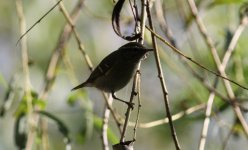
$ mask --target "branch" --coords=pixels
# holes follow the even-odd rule
[[[188,56],[183,53],[178,49],[172,45],[167,41],[151,29],[148,27],[146,27],[149,31],[161,41],[168,46],[175,52],[181,56],[182,56],[196,65],[201,68],[215,75],[216,76],[228,81],[229,81],[238,86],[244,89],[248,90],[248,87],[246,87],[240,84],[235,81],[232,80],[217,73],[213,71],[202,65],[196,61],[192,58]]]
[[[227,76],[225,72],[225,69],[222,64],[216,49],[212,40],[208,35],[207,32],[205,25],[204,25],[202,20],[198,14],[198,11],[196,6],[194,0],[188,0],[188,3],[191,11],[194,17],[199,30],[200,30],[200,32],[204,38],[207,45],[210,49],[215,62],[215,64],[221,76],[227,78]],[[245,133],[248,138],[248,126],[240,109],[237,105],[234,105],[233,109],[238,118],[241,123]],[[231,99],[231,100],[235,98],[235,97],[234,93],[230,84],[232,81],[228,80],[223,80],[225,87],[226,90],[228,95]],[[245,89],[247,89],[246,87]],[[229,81],[231,82],[228,82]]]
[[[109,113],[110,111],[115,121],[120,132],[122,131],[120,127],[119,119],[118,118],[112,107],[112,100],[111,96],[107,97],[105,93],[103,91],[102,93],[104,97],[105,102],[107,106],[107,109],[105,109],[103,121],[102,132],[102,141],[104,149],[109,149],[108,145],[107,136],[108,121],[109,117]],[[83,55],[85,60],[88,67],[91,72],[93,71],[93,65],[90,58],[89,57],[86,52],[83,45],[82,46],[81,40],[79,35],[75,29],[75,26],[72,21],[70,17],[63,4],[64,3],[60,3],[59,5],[60,9],[67,21],[71,27],[73,34],[74,35],[78,45],[80,51]]]
[[[222,62],[223,69],[225,70],[225,69],[230,58],[232,53],[234,50],[236,46],[240,36],[244,29],[246,25],[244,22],[240,22],[240,23],[233,36],[226,51],[225,52]],[[206,141],[206,138],[210,121],[209,117],[210,117],[213,102],[214,96],[215,98],[215,93],[213,92],[211,92],[209,96],[208,104],[207,106],[204,123],[203,125],[201,137],[199,145],[199,150],[204,150]],[[216,84],[213,86],[216,87]],[[242,109],[240,105],[239,107]],[[216,81],[217,83],[217,78]]]
[[[110,109],[109,111],[108,107],[106,103],[104,110],[103,117],[102,121],[103,119],[102,130],[102,136],[101,134],[102,142],[103,150],[109,150],[108,137],[107,130],[108,132],[108,125],[110,114]],[[109,104],[112,104],[113,100],[113,99],[110,95],[108,100]]]
[[[182,118],[183,117],[187,115],[189,115],[193,113],[201,110],[205,108],[206,108],[206,104],[202,103],[204,104],[200,104],[189,108],[176,114],[172,115],[172,121],[175,121]],[[140,123],[136,126],[139,128],[150,128],[165,124],[169,123],[169,120],[167,116],[166,118],[157,120],[156,121],[152,121],[147,123]],[[128,125],[133,127],[134,126],[137,124],[133,122],[129,122],[129,124]]]
[[[173,125],[172,117],[170,111],[169,101],[168,92],[167,88],[165,84],[163,73],[160,60],[159,54],[157,46],[156,38],[155,38],[154,34],[151,34],[153,46],[154,48],[154,54],[156,62],[157,69],[158,71],[158,75],[161,85],[164,97],[165,106],[166,112],[166,114],[169,120],[169,124],[170,126],[171,132],[174,142],[176,149],[179,150],[181,149],[177,137],[176,132]],[[150,12],[150,5],[148,1],[146,9],[149,23],[149,24],[152,30],[154,30],[153,27],[152,18]]]
[[[28,63],[29,59],[28,54],[27,41],[27,37],[23,37],[23,39],[21,42],[21,48],[22,60],[22,64],[24,76],[24,94],[26,95],[27,101],[27,110],[28,126],[30,127],[28,131],[30,133],[34,133],[33,128],[32,130],[33,125],[32,127],[33,120],[32,115],[33,109],[32,104],[31,87],[29,72],[29,68]],[[22,1],[20,0],[16,0],[16,5],[17,13],[20,25],[19,23],[20,34],[23,35],[26,29],[26,24],[23,9]],[[27,148],[28,150],[28,147]]]
[[[229,45],[227,50],[226,51],[222,60],[222,64],[223,68],[226,68],[228,62],[230,58],[233,51],[234,51],[238,41],[241,35],[244,30],[246,25],[241,23],[235,31],[235,32]]]
[[[45,100],[47,97],[48,93],[50,89],[53,84],[53,82],[56,77],[56,70],[61,59],[58,59],[62,56],[64,49],[64,47],[66,43],[69,39],[71,34],[71,28],[69,24],[66,24],[64,27],[62,32],[61,33],[56,46],[49,61],[49,63],[48,68],[46,72],[45,83],[43,91],[40,93],[39,98]],[[72,12],[71,17],[75,23],[76,19],[77,21],[77,16],[78,16],[84,0],[79,0],[76,6]],[[30,132],[28,135],[28,141],[27,139],[26,149],[31,149],[32,147],[33,142],[35,134]],[[35,125],[37,125],[39,118],[38,114],[34,116]],[[36,110],[39,110],[39,108],[36,108]]]
[[[133,141],[136,141],[137,128],[138,128],[139,117],[141,106],[141,101],[140,96],[141,98],[140,87],[140,83],[141,81],[140,76],[137,81],[137,87],[138,91],[137,95],[138,103],[137,113],[136,120],[134,126],[134,130],[133,128],[134,132],[133,137]],[[128,124],[129,126],[130,121]]]
[[[204,150],[205,145],[206,141],[207,133],[208,133],[208,129],[210,121],[210,117],[212,110],[212,108],[215,96],[215,93],[212,91],[209,96],[207,103],[207,105],[205,113],[205,117],[202,130],[201,137],[198,149],[200,150]],[[216,78],[214,83],[213,87],[216,89],[218,82],[218,78]]]
[[[26,36],[28,32],[39,23],[43,20],[41,19],[44,19],[57,5],[63,0],[60,0],[51,8],[37,21],[25,32],[22,32],[22,33],[16,44],[17,45],[20,41],[21,40],[25,37],[25,34]]]
[[[145,29],[146,15],[145,10],[146,4],[146,0],[141,0],[142,5],[141,10],[141,30],[140,28],[141,38],[139,40],[140,43],[143,43],[144,41],[144,33]],[[140,67],[141,63],[139,63],[136,73],[134,76],[133,84],[132,89],[131,95],[130,97],[130,101],[128,102],[132,103],[134,99],[134,98],[139,91],[137,91],[137,88],[138,82],[140,79]],[[120,143],[124,143],[125,139],[125,135],[128,125],[128,124],[130,117],[131,113],[131,109],[132,108],[128,107],[125,115],[126,115],[125,121],[124,124],[123,129],[120,140]],[[138,15],[137,13],[136,16]],[[137,26],[136,28],[138,28]],[[132,143],[133,145],[133,142]]]

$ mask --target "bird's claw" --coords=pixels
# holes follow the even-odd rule
[[[130,109],[131,108],[133,111],[134,107],[135,104],[131,102],[126,102],[126,103]]]

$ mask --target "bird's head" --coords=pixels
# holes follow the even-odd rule
[[[142,59],[145,54],[150,51],[153,51],[153,49],[149,49],[144,47],[142,44],[135,42],[131,42],[129,43],[128,43],[119,48],[120,51],[122,52],[124,59],[128,60],[132,62],[137,62],[141,59]]]

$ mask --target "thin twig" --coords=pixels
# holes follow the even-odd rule
[[[168,95],[168,91],[166,86],[162,69],[160,59],[158,50],[157,45],[156,39],[154,35],[155,34],[151,34],[153,46],[154,48],[154,54],[156,62],[156,64],[158,72],[158,77],[160,81],[163,93],[164,99],[165,104],[166,114],[169,120],[169,123],[173,140],[176,148],[178,150],[182,149],[181,148],[177,138],[176,131],[175,131],[173,123],[172,118],[170,111],[169,99]],[[150,12],[150,5],[148,1],[147,4],[146,8],[149,24],[149,25],[153,31],[154,30],[153,25],[152,18]]]
[[[181,51],[173,46],[159,35],[153,31],[148,27],[145,27],[153,34],[154,34],[157,38],[168,46],[175,52],[180,55],[184,57],[188,60],[194,63],[201,68],[210,72],[216,75],[217,76],[219,75],[215,72],[208,69],[191,58],[192,57],[187,56],[181,52],[179,52]],[[205,82],[202,82],[205,88],[206,88],[210,91],[214,91],[216,95],[217,94],[220,98],[223,98],[223,100],[227,100],[227,101],[231,99],[231,98],[227,98],[217,91],[212,87]],[[197,79],[201,81],[205,81],[203,77],[202,77],[198,74],[188,65],[185,65],[189,68],[190,68],[192,74],[193,72],[193,74]],[[236,100],[238,98],[232,98],[232,99],[232,100]],[[231,104],[234,102],[228,102]],[[220,75],[218,76],[222,78]],[[233,82],[235,82],[234,80]],[[239,84],[238,86],[240,86]],[[242,85],[241,87],[243,87]]]
[[[212,40],[208,34],[207,35],[207,30],[202,20],[198,14],[198,10],[195,4],[194,0],[189,0],[186,2],[188,2],[191,12],[192,13],[194,17],[199,30],[200,30],[200,32],[204,38],[205,41],[207,45],[210,49],[212,55],[214,59],[215,64],[221,76],[227,78],[227,76],[225,72],[225,69],[222,64],[216,49]],[[241,123],[245,133],[248,138],[248,126],[240,109],[239,106],[235,105],[234,105],[233,109],[236,115]],[[230,83],[232,81],[228,80],[223,80],[225,87],[227,93],[231,100],[235,98],[235,96],[231,86]]]
[[[125,119],[122,132],[121,134],[120,143],[124,143],[125,139],[125,135],[128,125],[128,124],[130,117],[132,109],[129,107],[128,107],[126,112],[125,115]],[[130,101],[128,102],[133,103],[134,97],[135,97],[137,92],[136,93],[137,89],[136,91],[137,86],[137,82],[140,75],[139,71],[137,70],[136,74],[135,74],[133,83],[131,95],[130,100]]]
[[[162,5],[161,0],[156,0],[155,5],[156,10],[155,8],[155,10],[158,22],[163,32],[173,46],[177,47],[176,45],[175,38],[174,40],[172,32],[168,26],[167,22],[165,18],[165,16],[163,12],[163,7],[162,9],[163,3]]]
[[[120,123],[117,115],[114,111],[112,107],[112,98],[110,95],[108,98],[104,92],[102,92],[107,107],[106,108],[108,109],[105,109],[104,114],[102,129],[102,137],[103,149],[109,150],[107,135],[108,123],[109,116],[109,112],[111,113],[115,121],[120,132],[122,131],[120,127]],[[80,51],[83,55],[85,60],[88,67],[91,72],[93,71],[93,65],[90,59],[85,50],[83,45],[82,45],[80,37],[75,28],[75,26],[72,21],[70,17],[63,4],[64,3],[60,3],[59,6],[61,11],[65,17],[67,21],[70,25],[72,29],[73,35],[74,35],[78,45]]]
[[[33,134],[35,132],[33,129],[33,120],[32,115],[33,109],[32,104],[31,87],[29,72],[29,68],[28,63],[29,60],[28,55],[27,41],[27,37],[23,37],[23,39],[21,42],[22,61],[22,64],[24,76],[24,89],[25,95],[27,99],[26,104],[27,102],[27,115],[29,128],[28,132]],[[24,34],[24,33],[26,29],[26,24],[23,9],[22,0],[16,0],[16,5],[17,13],[19,20],[20,25],[19,26],[21,35]],[[28,150],[29,150],[28,146],[27,149]]]
[[[144,41],[145,21],[146,23],[146,14],[145,12],[146,2],[145,0],[141,0],[142,5],[141,8],[141,29],[140,27],[141,38],[139,40],[140,43],[143,43]],[[137,93],[137,86],[138,78],[140,78],[140,67],[141,63],[139,63],[137,70],[134,76],[132,91],[131,93],[130,100],[129,102],[132,103]],[[123,129],[120,140],[120,143],[123,143],[125,140],[125,135],[128,125],[128,124],[130,117],[131,113],[131,109],[132,108],[128,107],[125,115],[126,115],[124,124]],[[137,13],[136,15],[138,15]],[[138,25],[137,23],[136,25]],[[137,26],[136,28],[138,28]]]
[[[49,61],[49,63],[48,68],[46,72],[45,83],[43,91],[39,94],[39,98],[43,100],[46,100],[51,87],[53,84],[53,82],[56,77],[56,70],[60,61],[60,59],[58,59],[62,56],[64,49],[64,47],[66,43],[69,39],[71,34],[71,28],[69,24],[67,23],[64,27],[62,32],[61,33],[56,46],[52,55]],[[74,23],[76,21],[82,6],[84,0],[79,0],[76,6],[72,12],[71,17]],[[35,134],[30,132],[28,135],[27,143],[26,145],[26,149],[31,149],[32,147]],[[37,125],[39,118],[38,114],[37,116],[36,114],[34,120],[35,120],[35,124]],[[40,108],[36,108],[37,111]]]
[[[41,19],[44,19],[57,5],[63,0],[60,0],[51,8],[37,21],[25,32],[22,33],[16,44],[17,45],[18,44],[20,40],[22,40],[29,31],[39,23],[43,20]]]
[[[208,128],[210,121],[210,117],[212,110],[212,108],[215,96],[215,93],[212,91],[209,96],[207,103],[207,105],[205,113],[205,117],[202,130],[200,141],[198,149],[200,150],[204,150],[205,145],[206,141],[207,134],[208,132]],[[218,82],[218,78],[216,78],[214,82],[215,82],[213,86],[214,88],[215,89],[216,89]]]
[[[140,85],[141,79],[139,75],[139,78],[137,80],[137,93],[138,105],[136,119],[134,127],[133,141],[136,141],[137,130],[139,119],[140,112],[141,106],[141,97],[140,99],[141,95]]]
[[[61,4],[59,5],[61,10],[71,27],[76,40],[80,51],[83,55],[87,65],[90,71],[93,71],[93,65],[91,60],[85,50],[78,33],[75,29],[75,25],[73,23],[64,6],[63,3],[59,3]],[[116,120],[117,125],[119,124],[118,119],[119,121],[118,117],[119,118],[114,111],[111,105],[108,101],[108,100],[107,96],[103,93],[101,94],[105,95],[104,98],[104,99],[107,105],[108,109],[110,109],[112,115],[113,115],[115,122]],[[120,127],[119,126],[119,131],[121,131]]]
[[[101,134],[102,133],[101,137],[102,139],[103,149],[104,149],[108,150],[109,148],[108,143],[107,128],[108,130],[107,126],[109,119],[110,116],[109,116],[111,112],[110,112],[111,110],[113,111],[113,108],[109,109],[109,106],[112,106],[112,100],[114,99],[110,98],[109,98],[109,102],[105,104],[103,116],[103,121],[102,130]],[[71,79],[75,82],[73,83],[78,83],[77,78],[76,80],[75,70],[74,70],[70,60],[67,55],[64,55],[63,60],[63,61],[65,65],[69,70],[68,72],[71,77],[70,79]],[[115,120],[121,120],[121,117],[119,116],[116,115],[118,115],[117,112],[112,112],[112,113],[116,114],[115,116],[119,117]],[[107,99],[109,96],[107,96],[107,95],[103,93],[103,97]],[[119,128],[120,128],[121,123],[119,123],[117,124]],[[118,131],[122,132],[120,130]],[[119,122],[121,121],[117,121]]]
[[[194,0],[188,0],[188,3],[191,9],[190,10],[194,17],[199,30],[202,35],[204,39],[204,40],[209,48],[215,63],[215,65],[219,72],[221,76],[227,78],[227,76],[224,70],[222,64],[221,66],[221,61],[218,54],[213,41],[207,33],[207,30],[202,20],[198,14],[198,10],[195,4]],[[236,97],[235,96],[232,89],[229,81],[223,80],[224,82],[225,88],[229,97],[232,98]]]
[[[64,3],[60,3],[60,5],[59,5],[62,12],[67,20],[67,21],[71,27],[73,34],[74,35],[78,45],[80,51],[83,55],[85,60],[88,67],[91,72],[93,71],[93,65],[91,60],[85,50],[78,33],[75,29],[75,26],[67,12],[63,4]],[[112,108],[112,106],[108,103],[108,99],[106,95],[103,93],[101,94],[105,95],[104,98],[104,99],[109,109],[112,109],[111,112],[111,113],[113,116],[117,124],[119,124],[118,122],[118,118],[115,114]],[[119,129],[120,131],[120,128]]]
[[[241,106],[243,105],[237,102],[241,100],[237,98],[236,98],[231,101],[230,102],[230,98],[225,96],[226,95],[224,95],[211,85],[208,84],[207,80],[205,80],[205,78],[196,73],[190,66],[187,66],[188,68],[196,79],[198,79],[206,89],[210,92],[212,92],[222,100],[227,103],[231,105],[238,105],[242,110],[246,111],[248,109],[243,106]],[[246,98],[245,101],[247,100]]]
[[[234,51],[240,36],[241,36],[242,33],[245,28],[246,25],[241,23],[235,31],[235,32],[229,45],[227,50],[226,51],[222,60],[222,67],[225,68],[226,68],[228,61],[229,60],[232,53]]]
[[[237,82],[230,79],[221,75],[220,74],[209,69],[196,61],[192,58],[188,56],[183,53],[178,49],[172,45],[167,41],[151,29],[148,27],[146,27],[149,31],[161,41],[172,49],[173,51],[182,56],[196,65],[205,70],[213,74],[218,77],[223,78],[225,80],[227,80],[240,87],[244,89],[248,90],[248,87],[246,87],[238,83]]]
[[[107,104],[105,104],[105,106],[103,115],[102,119],[103,117],[102,132],[102,136],[101,134],[102,142],[103,150],[109,150],[108,137],[108,133],[107,135],[108,129],[108,125],[110,114],[110,108],[109,110]],[[109,104],[112,104],[113,100],[113,99],[109,94],[109,98],[108,100]]]
[[[189,115],[193,113],[204,109],[205,107],[206,109],[206,104],[204,103],[202,104],[200,104],[189,108],[185,110],[180,112],[173,115],[172,116],[172,120],[175,121],[182,118],[183,117],[187,115]],[[137,124],[137,127],[140,128],[150,128],[165,124],[169,123],[169,121],[168,117],[165,118],[153,121],[146,123],[141,123]],[[136,125],[136,122],[129,122],[128,126],[132,126],[132,127]]]
[[[222,62],[221,66],[222,65],[225,71],[225,69],[227,65],[228,60],[229,62],[230,57],[236,46],[239,38],[243,30],[244,30],[245,24],[242,24],[242,21],[241,23],[236,30],[226,51],[225,52]],[[205,146],[207,133],[208,132],[209,120],[210,122],[209,117],[211,112],[213,100],[215,95],[215,93],[211,92],[209,96],[208,104],[207,106],[206,113],[205,117],[206,116],[203,124],[202,133],[199,145],[199,150],[204,150]],[[240,105],[239,107],[242,109]],[[210,99],[211,98],[213,99]]]
[[[79,49],[82,53],[89,69],[91,71],[93,71],[93,65],[90,59],[85,50],[84,46],[82,44],[80,37],[78,33],[75,29],[75,26],[73,22],[65,8],[63,3],[61,3],[60,2],[59,7],[62,13],[66,19],[70,26],[72,30],[74,36],[77,42]]]

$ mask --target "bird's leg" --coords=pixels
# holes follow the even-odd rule
[[[114,92],[111,93],[113,98],[122,102],[128,105],[128,108],[129,106],[132,110],[134,107],[134,103],[131,103],[118,98],[116,96]]]

